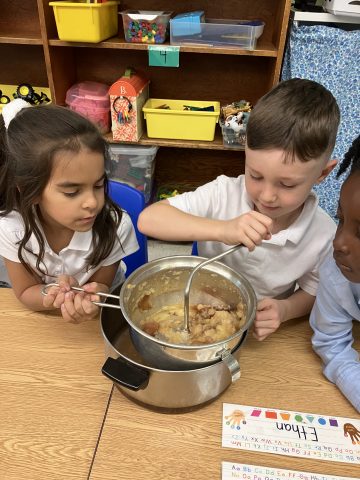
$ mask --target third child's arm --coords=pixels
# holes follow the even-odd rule
[[[165,200],[151,205],[144,210],[139,217],[138,226],[139,230],[148,235],[162,240],[177,241],[218,241],[230,245],[242,243],[252,251],[264,239],[269,239],[271,235],[272,220],[268,217],[255,211],[250,211],[238,217],[228,220],[221,220],[205,218],[186,213],[170,205],[168,201]]]

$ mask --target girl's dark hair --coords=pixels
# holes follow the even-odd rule
[[[297,157],[304,162],[321,157],[325,153],[330,156],[335,144],[340,117],[340,112],[335,98],[327,89],[318,83],[307,79],[294,78],[280,83],[259,100],[250,114],[247,129],[246,139],[248,147],[253,150],[266,149],[283,149],[286,153],[286,158],[293,160]]]
[[[350,175],[356,171],[360,171],[360,134],[353,142],[351,146],[345,155],[343,160],[340,165],[337,175],[338,179],[343,173],[347,171],[350,166]]]
[[[18,258],[28,271],[34,273],[24,259],[23,253],[32,234],[34,234],[39,244],[39,252],[36,263],[38,270],[45,274],[43,261],[45,248],[45,243],[34,213],[34,205],[43,192],[50,178],[55,154],[61,151],[78,153],[83,148],[100,153],[104,156],[105,166],[109,164],[108,144],[95,126],[90,121],[76,113],[64,107],[52,105],[23,108],[10,123],[6,131],[2,115],[0,119],[0,216],[5,216],[15,209],[21,216],[24,223],[24,237],[19,241]],[[114,244],[117,240],[117,230],[121,221],[122,211],[108,196],[108,180],[105,173],[104,191],[105,195],[105,203],[103,208],[96,218],[92,231],[93,241],[93,250],[87,259],[89,264],[88,268],[95,267],[110,254]]]

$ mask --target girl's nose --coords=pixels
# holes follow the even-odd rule
[[[90,194],[87,194],[85,199],[84,200],[83,204],[83,208],[90,209],[95,209],[97,206],[97,200],[96,196],[92,193],[88,193]]]

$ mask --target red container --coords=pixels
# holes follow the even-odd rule
[[[110,110],[109,89],[108,85],[96,82],[86,81],[72,85],[67,92],[66,97],[66,103],[69,108],[84,116],[97,125],[101,133],[104,134],[110,131]]]

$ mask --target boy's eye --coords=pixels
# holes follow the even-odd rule
[[[104,183],[96,185],[95,184],[95,188],[98,189],[103,189],[104,187]]]
[[[282,183],[281,182],[281,186],[285,188],[292,189],[290,188],[295,188],[296,185],[290,185]]]
[[[261,180],[262,178],[263,177],[252,175],[254,174],[250,174],[250,177],[254,180]]]

